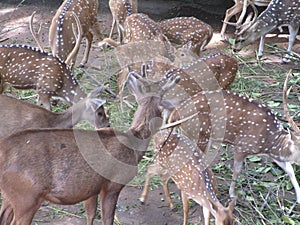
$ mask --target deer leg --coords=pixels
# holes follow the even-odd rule
[[[263,36],[265,35],[261,36],[260,41],[258,53],[257,57],[260,58],[262,57],[263,53],[264,46],[264,42],[265,36]]]
[[[2,196],[2,202],[0,216],[0,223],[1,225],[4,224],[11,224],[11,222],[13,219],[14,214],[13,211],[12,207],[8,202],[4,196]]]
[[[300,203],[300,189],[299,185],[295,176],[294,170],[290,162],[280,162],[275,160],[275,161],[279,167],[280,167],[288,174],[291,181],[294,187],[296,194],[297,199],[297,203]]]
[[[153,164],[148,166],[145,182],[144,188],[142,192],[141,197],[138,199],[142,202],[140,203],[145,203],[149,189],[150,181],[152,176],[159,174],[161,174],[162,167],[159,164],[155,163]]]
[[[119,40],[120,44],[123,44],[123,37],[124,39],[123,30],[124,28],[119,24],[117,25],[118,31]]]
[[[189,203],[187,195],[182,191],[181,194],[182,202],[183,206],[183,210],[184,216],[183,225],[188,225],[188,219],[189,207]]]
[[[118,191],[101,191],[100,195],[101,197],[101,210],[103,225],[113,225],[114,220],[115,210],[119,194],[121,190],[121,189]]]
[[[97,207],[98,195],[95,195],[91,197],[85,201],[85,208],[87,216],[87,225],[93,225],[93,222],[96,216]]]
[[[210,223],[210,210],[207,208],[203,206],[202,211],[203,211],[204,221],[204,225],[209,225]]]
[[[155,172],[156,166],[155,168],[156,164],[151,164],[153,165],[148,166],[145,182],[143,190],[141,195],[139,199],[142,204],[144,204],[146,200],[149,189],[150,181],[152,176],[158,173]]]
[[[116,25],[116,21],[113,17],[113,21],[111,26],[111,30],[109,36],[109,38],[111,38],[113,33],[114,28]]]
[[[296,26],[290,25],[288,26],[289,30],[289,42],[287,52],[287,54],[283,57],[282,62],[283,63],[288,63],[290,60],[290,55],[292,48],[293,45],[295,41],[296,37],[297,34],[299,29],[299,25],[294,25]]]
[[[161,174],[160,173],[160,178],[162,182],[163,188],[168,204],[170,208],[171,209],[175,208],[174,207],[170,194],[168,186],[168,181],[170,177],[167,173],[167,172],[163,170]],[[163,173],[164,172],[166,173]]]
[[[39,208],[43,200],[35,196],[33,196],[27,193],[24,193],[21,197],[23,198],[21,199],[15,197],[14,195],[14,199],[12,205],[13,205],[14,217],[12,223],[12,224],[17,225],[30,225],[32,221],[35,214]]]
[[[80,64],[80,67],[84,67],[88,60],[89,55],[92,43],[93,38],[93,34],[90,32],[88,32],[85,37],[86,37],[86,47],[85,49],[83,58]]]
[[[236,197],[235,190],[236,181],[241,171],[243,166],[244,156],[238,155],[240,154],[235,153],[234,156],[234,164],[233,179],[230,186],[229,193],[230,197],[232,198]]]

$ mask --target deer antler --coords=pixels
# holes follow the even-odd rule
[[[300,130],[296,124],[292,119],[290,116],[288,109],[287,102],[288,95],[290,91],[291,87],[288,91],[287,88],[287,86],[289,77],[291,74],[291,69],[288,74],[286,76],[285,83],[284,81],[283,94],[283,102],[284,110],[284,114],[287,120],[297,134],[300,135]]]
[[[253,25],[256,20],[256,19],[258,15],[258,11],[257,9],[251,1],[250,5],[253,9],[254,13],[254,16],[253,13],[250,13],[247,17],[244,23],[245,24],[238,24],[238,23],[236,24],[237,28],[237,30],[241,29],[238,33],[236,30],[236,35],[238,36],[240,35],[251,26]],[[253,19],[252,16],[252,14],[253,15]],[[251,19],[252,18],[252,21]]]
[[[73,58],[76,54],[80,46],[81,41],[83,33],[82,27],[79,19],[78,16],[73,13],[72,14],[76,22],[78,30],[78,34],[76,35],[73,29],[73,32],[76,39],[76,43],[73,49],[65,61],[66,64],[69,65],[70,65],[70,63]]]
[[[36,11],[34,11],[30,17],[29,23],[29,27],[32,35],[39,47],[41,51],[44,51],[44,47],[40,40],[39,36],[41,29],[41,25],[40,23],[40,27],[37,33],[34,32],[33,25],[33,20],[34,16],[36,13]]]

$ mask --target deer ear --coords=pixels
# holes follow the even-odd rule
[[[90,99],[86,102],[86,106],[88,109],[90,106],[95,113],[100,107],[106,103],[106,100],[99,99],[93,98],[91,99]]]

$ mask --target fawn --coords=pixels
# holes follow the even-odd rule
[[[86,200],[87,224],[92,225],[96,214],[97,204],[97,194],[101,196],[101,209],[103,225],[113,225],[115,209],[121,189],[137,174],[137,165],[146,151],[152,135],[156,132],[161,124],[161,113],[163,108],[170,105],[166,100],[162,100],[163,94],[177,83],[180,78],[171,78],[163,85],[159,82],[149,82],[135,72],[131,72],[128,81],[128,87],[138,102],[138,106],[130,128],[124,132],[118,131],[112,128],[103,128],[96,131],[69,129],[35,129],[18,132],[0,141],[0,186],[2,198],[2,203],[0,215],[0,224],[11,224],[30,225],[35,214],[44,200],[59,204],[74,204]]]
[[[174,132],[163,131],[156,134],[154,138],[156,158],[154,163],[148,167],[144,189],[140,198],[140,202],[144,203],[146,199],[151,176],[158,174],[160,175],[167,200],[171,208],[173,207],[167,183],[170,177],[181,191],[184,216],[184,225],[188,225],[188,213],[189,209],[188,198],[191,198],[203,207],[204,223],[206,225],[210,225],[210,213],[214,215],[215,219],[215,224],[220,225],[229,225],[233,224],[233,216],[232,212],[235,204],[236,199],[233,199],[226,208],[220,203],[216,196],[217,188],[216,182],[212,172],[208,167],[205,161],[205,156],[198,148],[196,144],[183,135],[178,134]]]

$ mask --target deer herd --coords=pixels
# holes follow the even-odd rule
[[[235,94],[230,91],[238,70],[238,62],[235,57],[221,52],[203,57],[203,52],[213,37],[213,30],[210,25],[194,17],[177,17],[157,22],[138,10],[138,0],[108,0],[113,19],[111,30],[107,38],[102,34],[98,16],[99,0],[65,0],[58,9],[52,20],[49,30],[49,51],[43,46],[38,33],[33,29],[34,11],[29,20],[30,30],[39,48],[18,44],[0,45],[0,93],[7,91],[7,87],[19,89],[36,89],[39,106],[4,94],[0,96],[1,107],[0,148],[0,187],[2,200],[0,215],[0,224],[30,225],[36,213],[44,201],[65,205],[75,204],[84,201],[88,225],[92,225],[96,215],[98,195],[101,199],[101,217],[104,225],[113,225],[116,206],[120,192],[137,173],[137,168],[153,137],[155,160],[148,168],[145,186],[140,198],[142,204],[146,201],[151,176],[159,174],[170,208],[174,207],[167,184],[170,177],[181,191],[184,218],[182,223],[188,225],[189,198],[203,207],[204,224],[209,225],[211,213],[217,225],[234,225],[234,210],[237,199],[235,188],[236,181],[243,167],[244,160],[251,155],[264,155],[271,159],[288,174],[296,194],[296,202],[300,204],[300,188],[291,162],[300,164],[300,130],[287,111],[287,84],[290,73],[286,75],[283,91],[284,114],[294,131],[286,130],[273,113],[265,106],[244,96]],[[290,63],[292,50],[300,25],[300,0],[234,0],[234,6],[227,10],[220,35],[225,40],[226,25],[236,25],[236,41],[232,49],[236,52],[260,38],[258,56],[262,56],[265,35],[277,28],[288,25],[289,31],[288,49],[281,62]],[[86,94],[74,76],[74,69],[82,38],[86,39],[85,51],[80,66],[87,66],[94,34],[99,40],[98,46],[103,48],[107,45],[113,46],[121,68],[117,79],[121,103],[126,87],[135,98],[137,106],[130,128],[124,132],[110,127],[106,100],[97,96],[107,88],[103,85]],[[227,207],[218,200],[217,181],[212,171],[210,153],[219,144],[233,145],[233,177],[229,191],[230,201]],[[51,98],[61,98],[71,106],[64,113],[51,112]],[[83,130],[72,127],[82,120],[87,120],[97,130]],[[259,16],[256,6],[268,6]],[[229,22],[231,16],[240,14],[236,23]],[[118,41],[113,40],[115,26],[118,33]]]

